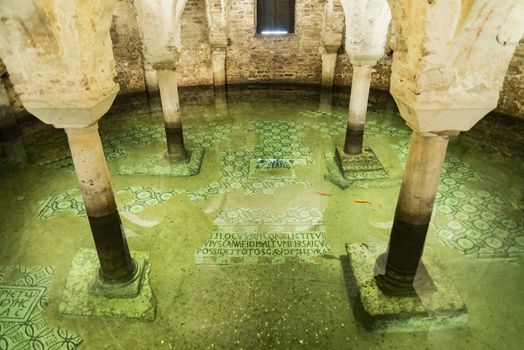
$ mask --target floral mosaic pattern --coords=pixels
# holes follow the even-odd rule
[[[5,350],[17,349],[60,350],[68,350],[77,349],[83,340],[79,337],[62,328],[50,329],[42,314],[42,310],[46,304],[47,295],[51,286],[51,281],[54,270],[50,267],[0,266],[0,290],[3,294],[1,299],[3,302],[0,308],[0,349]],[[24,320],[8,316],[25,315]],[[11,301],[10,306],[6,305]],[[31,308],[26,307],[30,304]]]

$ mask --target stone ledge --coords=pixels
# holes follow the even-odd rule
[[[430,250],[426,250],[424,258],[425,266],[436,290],[425,290],[417,289],[417,296],[401,297],[393,297],[384,295],[375,282],[375,262],[378,256],[384,253],[387,248],[387,242],[371,242],[346,244],[346,248],[351,268],[351,274],[358,291],[357,303],[362,309],[364,326],[371,331],[382,332],[410,332],[436,330],[462,327],[466,324],[468,317],[466,305],[453,284],[438,265],[436,257],[432,255]]]
[[[66,317],[115,318],[142,319],[140,320],[154,321],[156,312],[156,300],[152,291],[149,279],[150,270],[149,253],[136,251],[131,254],[141,270],[142,278],[138,295],[134,297],[118,297],[114,294],[107,296],[92,292],[93,285],[98,278],[99,272],[99,261],[95,250],[83,248],[74,258],[71,271],[67,279],[66,284],[59,307],[59,314]]]
[[[156,155],[142,162],[138,162],[135,164],[125,164],[120,167],[118,173],[121,175],[139,175],[162,176],[172,176],[177,177],[192,176],[198,174],[200,170],[204,156],[204,148],[197,147],[191,151],[189,161],[173,162],[168,161],[163,154]]]

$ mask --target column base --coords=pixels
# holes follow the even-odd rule
[[[436,262],[437,258],[427,248],[425,255],[425,266],[432,283],[432,288],[421,287],[415,284],[415,294],[406,296],[389,296],[383,293],[378,286],[374,275],[377,273],[375,263],[378,257],[386,251],[388,242],[371,242],[346,244],[346,249],[351,269],[349,277],[356,286],[358,291],[355,311],[361,314],[356,317],[361,319],[367,329],[376,332],[412,332],[456,328],[464,326],[467,322],[468,317],[466,305],[453,284]]]
[[[60,315],[68,317],[84,317],[127,318],[154,321],[156,312],[156,300],[153,294],[149,280],[150,268],[150,258],[148,252],[132,252],[137,267],[135,275],[131,281],[123,284],[107,283],[100,280],[98,258],[94,249],[87,249],[83,248],[74,258],[71,271],[67,279],[62,299],[59,306]]]
[[[335,151],[325,152],[324,153],[328,170],[328,174],[325,178],[339,187],[343,189],[347,188],[351,182],[358,181],[385,180],[389,178],[388,173],[372,149],[368,148],[364,149],[362,153],[358,155],[348,155],[344,153],[342,148],[337,147]]]
[[[160,154],[149,158],[143,161],[136,162],[132,164],[125,164],[120,167],[118,173],[121,175],[136,175],[159,176],[173,176],[177,177],[188,176],[192,176],[198,174],[200,170],[204,156],[204,149],[195,147],[190,153],[188,157],[188,160],[176,162],[170,161],[166,159],[165,154]]]

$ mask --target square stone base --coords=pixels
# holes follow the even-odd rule
[[[436,257],[432,255],[430,250],[426,250],[424,256],[424,264],[435,288],[425,290],[416,289],[418,295],[414,296],[393,297],[383,294],[376,284],[374,276],[375,272],[375,262],[378,256],[384,253],[387,248],[387,242],[371,242],[369,243],[355,243],[346,245],[352,274],[358,290],[358,304],[362,309],[363,322],[369,330],[380,332],[404,332],[425,331],[460,327],[465,325],[468,317],[466,306],[453,284],[446,276],[444,271],[438,266]]]
[[[124,298],[122,293],[114,290],[109,293],[105,293],[99,287],[98,281],[99,271],[99,262],[95,249],[81,249],[79,253],[74,257],[71,271],[67,279],[65,288],[59,307],[59,313],[64,316],[122,318],[139,319],[151,321],[155,320],[156,302],[150,285],[149,276],[150,270],[149,253],[136,251],[131,254],[136,263],[139,270],[139,281],[123,287],[127,290],[131,287],[134,291],[138,285],[138,295]]]
[[[368,148],[363,150],[361,154],[349,156],[345,154],[342,148],[337,147],[336,151],[336,155],[340,160],[341,170],[345,178],[350,181],[366,180],[385,179],[389,178],[387,172],[372,149]]]
[[[118,171],[120,175],[138,175],[161,176],[174,176],[178,177],[187,176],[192,176],[198,174],[200,170],[204,155],[204,148],[194,148],[190,153],[190,157],[189,161],[171,162],[166,159],[165,154],[160,154],[134,164],[126,164],[121,166]]]

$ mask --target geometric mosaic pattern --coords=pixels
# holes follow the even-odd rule
[[[189,192],[193,199],[204,199],[215,194],[228,192],[234,189],[243,188],[248,196],[263,194],[272,194],[276,188],[289,184],[301,184],[308,187],[309,183],[298,181],[295,177],[279,176],[270,176],[261,178],[254,176],[250,176],[250,164],[255,160],[281,160],[286,159],[287,161],[294,160],[297,164],[301,163],[312,164],[311,150],[299,142],[303,127],[298,126],[294,123],[275,121],[256,121],[249,131],[254,132],[261,138],[259,144],[253,148],[244,148],[235,151],[221,152],[220,168],[222,173],[222,179],[211,183],[207,186],[193,193]]]
[[[262,225],[267,226],[310,226],[322,224],[322,210],[317,207],[293,207],[284,212],[278,212],[270,208],[236,208],[220,211],[213,223],[219,227],[236,226],[258,226]]]
[[[481,257],[491,257],[506,258],[524,255],[524,226],[521,217],[520,221],[510,217],[501,209],[510,205],[499,193],[476,189],[470,185],[479,174],[472,171],[471,167],[464,165],[457,157],[449,157],[439,188],[435,203],[436,212],[448,219],[446,224],[435,221],[435,226],[441,241],[447,245],[452,246],[465,254]]]
[[[5,350],[18,349],[51,350],[69,350],[76,349],[80,346],[82,339],[62,328],[50,329],[42,315],[42,310],[46,305],[46,301],[51,285],[53,268],[47,267],[0,266],[0,349]]]
[[[206,199],[213,195],[229,192],[238,189],[243,189],[246,195],[272,194],[280,186],[292,184],[310,185],[296,177],[296,166],[313,163],[312,150],[300,140],[307,130],[314,130],[323,136],[334,137],[345,133],[347,117],[324,112],[302,112],[299,116],[308,117],[296,122],[255,120],[246,131],[257,134],[259,144],[239,149],[219,152],[221,177],[196,190],[179,189],[165,191],[143,187],[131,187],[121,190],[133,193],[133,200],[120,208],[124,212],[135,212],[175,194],[183,193],[193,199]],[[448,152],[435,205],[433,226],[443,244],[451,246],[465,254],[481,257],[508,257],[524,255],[524,221],[522,213],[507,210],[513,206],[500,192],[480,190],[481,183],[487,179],[467,163]],[[128,151],[124,145],[147,145],[155,141],[164,142],[165,133],[162,123],[152,125],[136,120],[129,128],[121,128],[114,117],[115,127],[110,133],[112,121],[100,126],[106,156],[110,159],[126,157]],[[392,147],[401,163],[405,163],[409,144],[410,129],[400,123],[396,126],[386,119],[374,118],[371,110],[365,128],[365,138],[386,137],[393,141]],[[212,122],[184,128],[186,141],[191,144],[206,148],[214,147],[234,134],[243,131],[236,123]],[[71,164],[64,132],[46,133],[46,143],[35,148],[30,144],[28,155],[30,159],[37,159],[40,163],[55,167]],[[76,188],[44,202],[38,212],[38,217],[44,219],[66,210],[81,216],[86,216],[80,193]],[[145,196],[144,191],[151,191],[147,200],[138,198],[135,193],[140,192]]]
[[[129,126],[122,128],[117,118],[104,118],[100,123],[100,133],[105,155],[108,161],[128,157],[128,151],[125,145],[149,145],[155,141],[165,142],[165,131],[164,126],[160,120],[153,123],[147,123],[136,120]],[[30,163],[54,169],[72,167],[72,161],[65,132],[49,127],[42,129],[38,134],[26,137],[28,141],[26,149]],[[184,128],[184,134],[186,141],[204,148],[214,147],[217,143],[228,138],[230,134],[240,130],[239,125],[211,122],[202,125]]]
[[[135,214],[143,210],[150,205],[156,205],[168,200],[178,193],[183,193],[183,191],[171,190],[165,191],[139,186],[132,186],[119,190],[116,194],[131,193],[131,200],[123,205],[119,212],[131,213]],[[37,216],[40,219],[48,219],[62,212],[71,212],[81,217],[86,216],[85,208],[83,202],[79,189],[75,188],[56,197],[52,197],[45,201],[39,208]]]
[[[37,213],[37,218],[42,219],[48,219],[61,212],[71,212],[81,217],[86,216],[85,208],[80,190],[77,188],[75,188],[55,197],[51,197],[45,200],[40,206]]]
[[[118,191],[117,194],[124,193],[130,193],[132,196],[131,201],[123,205],[121,209],[122,212],[131,213],[135,214],[142,211],[147,207],[153,205],[157,205],[170,199],[175,195],[181,192],[174,190],[167,190],[165,191],[152,188],[148,188],[140,186],[131,186]]]
[[[65,132],[57,130],[50,130],[45,136],[41,138],[42,141],[31,143],[26,147],[29,163],[53,169],[64,168],[72,169],[73,164]],[[103,149],[107,160],[111,160],[126,157],[127,153],[118,140],[106,136],[102,138]]]
[[[166,159],[166,150],[160,153],[143,160],[131,162],[120,167],[118,173],[121,175],[139,175],[162,176],[182,176],[186,177],[195,175],[199,173],[204,155],[204,148],[197,147],[191,150],[187,150],[188,157],[187,161],[176,161],[172,162]]]

